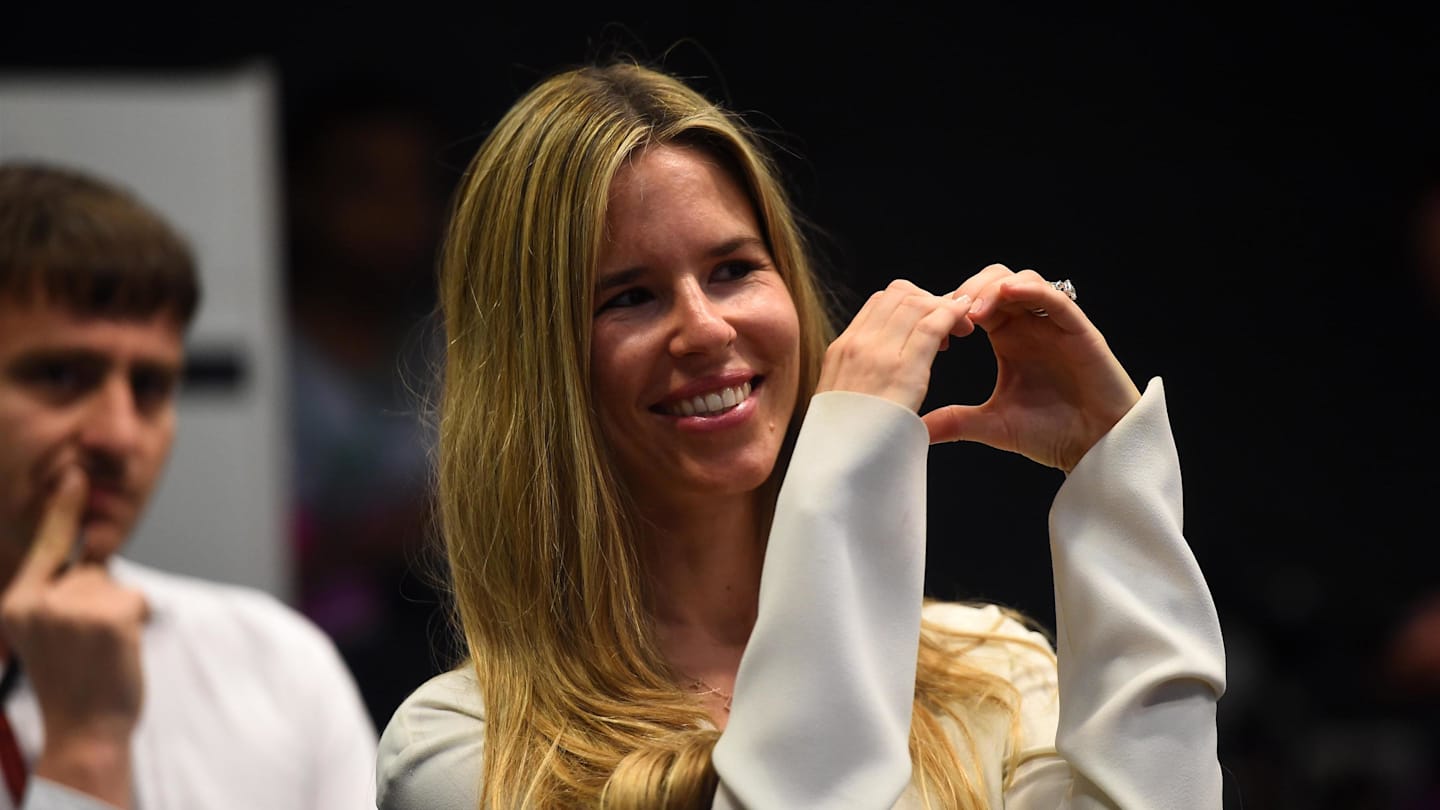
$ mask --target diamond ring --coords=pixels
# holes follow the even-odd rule
[[[1048,282],[1053,288],[1063,293],[1072,301],[1077,300],[1077,293],[1074,284],[1068,279]],[[1048,312],[1043,308],[1037,308],[1029,311],[1034,315],[1038,317],[1048,317]]]

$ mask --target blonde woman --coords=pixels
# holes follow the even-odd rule
[[[1223,689],[1223,652],[1213,602],[1181,532],[1179,474],[1159,380],[1142,396],[1063,285],[994,264],[938,295],[901,280],[873,296],[836,339],[788,202],[754,137],[739,122],[673,78],[632,64],[574,70],[544,81],[519,100],[479,149],[457,198],[443,260],[441,292],[448,343],[440,432],[439,482],[442,525],[469,661],[419,688],[394,715],[381,741],[380,808],[903,808],[1220,807],[1214,707]],[[1051,512],[1060,666],[1043,637],[993,606],[922,605],[927,445],[952,440],[980,441],[1068,472]],[[980,326],[989,334],[1000,371],[988,402],[918,414],[936,352]],[[952,542],[974,542],[957,510]]]

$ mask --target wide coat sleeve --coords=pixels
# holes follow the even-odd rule
[[[717,746],[714,760],[722,781],[715,808],[890,808],[911,780],[907,743],[915,674],[925,547],[925,430],[916,416],[888,402],[855,394],[827,394],[815,397],[781,493],[765,564],[759,620],[740,667],[730,724]],[[1140,401],[1079,463],[1056,498],[1050,517],[1058,615],[1058,701],[1042,694],[1057,680],[1042,654],[1022,685],[1024,719],[1022,762],[1003,799],[1010,808],[1219,808],[1221,783],[1216,752],[1215,704],[1224,688],[1224,656],[1214,602],[1183,535],[1179,467],[1165,409],[1163,387],[1157,378]]]
[[[1004,806],[1024,810],[1059,808],[1147,808],[1189,810],[1222,807],[1222,779],[1217,754],[1216,708],[1225,684],[1225,659],[1217,612],[1206,583],[1182,531],[1181,477],[1160,379],[1152,380],[1141,402],[1080,461],[1057,495],[1049,516],[1056,597],[1059,704],[1054,756],[1032,757],[1018,770]]]
[[[717,810],[787,808],[890,808],[908,785],[911,770],[908,741],[918,645],[924,571],[926,429],[914,413],[887,400],[857,393],[829,392],[814,397],[798,437],[777,505],[762,575],[757,622],[739,668],[729,723],[713,753],[721,784],[714,805]]]

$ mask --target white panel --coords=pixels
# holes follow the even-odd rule
[[[168,218],[196,249],[203,283],[203,303],[189,338],[190,349],[236,355],[243,361],[244,385],[231,389],[194,390],[181,393],[179,433],[168,471],[125,555],[169,570],[258,587],[289,601],[291,590],[287,532],[286,429],[281,355],[284,337],[280,292],[280,233],[275,76],[266,65],[256,65],[232,72],[154,76],[0,76],[0,159],[32,158],[69,164],[125,185]]]

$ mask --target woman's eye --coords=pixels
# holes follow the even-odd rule
[[[600,307],[601,311],[613,308],[623,308],[630,307],[645,303],[653,298],[649,291],[643,288],[636,287],[625,290],[610,298]]]
[[[716,281],[731,281],[741,279],[758,268],[756,264],[746,261],[731,261],[720,265],[714,272],[712,279]]]

